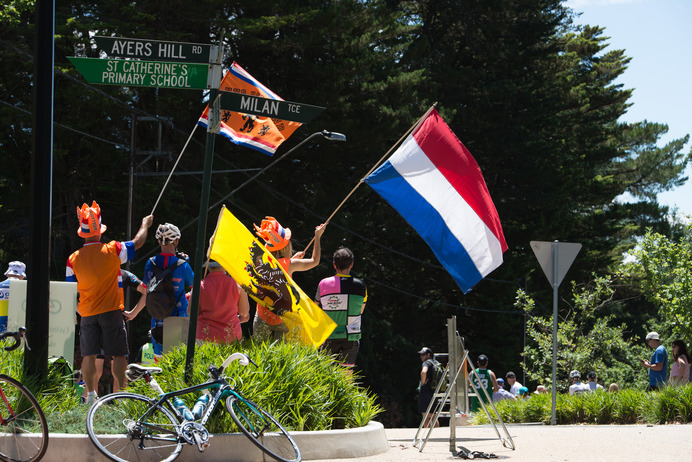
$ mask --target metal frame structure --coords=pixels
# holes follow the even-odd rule
[[[450,450],[456,457],[456,423],[457,413],[468,416],[468,397],[473,396],[478,397],[484,411],[488,417],[504,447],[515,449],[514,443],[487,390],[481,389],[486,398],[481,400],[473,384],[473,380],[480,381],[473,364],[469,357],[469,351],[464,349],[463,339],[459,336],[456,326],[456,316],[447,320],[448,334],[449,360],[444,372],[442,381],[440,380],[414,438],[413,445],[422,452],[432,433],[433,428],[441,415],[449,415],[450,442]],[[423,425],[431,413],[435,414],[430,424],[424,439],[419,438],[423,429]],[[445,381],[450,382],[445,392],[441,393],[440,389]],[[444,405],[449,401],[449,412],[443,412]],[[501,426],[503,434],[500,433],[497,423]],[[490,407],[495,417],[491,416]],[[451,372],[455,372],[452,378]],[[459,404],[464,406],[460,409]]]

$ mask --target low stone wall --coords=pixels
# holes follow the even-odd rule
[[[367,426],[353,429],[321,431],[290,432],[301,451],[302,460],[359,458],[388,452],[389,447],[383,425],[377,422],[370,422]],[[242,433],[214,434],[210,441],[210,445],[204,453],[199,453],[196,447],[187,445],[183,449],[177,461],[184,462],[198,461],[203,462],[262,462],[271,460],[248,439]],[[86,435],[51,433],[47,453],[41,462],[61,462],[72,460],[81,462],[102,461],[107,460],[96,448]]]

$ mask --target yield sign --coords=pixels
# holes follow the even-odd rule
[[[582,245],[578,243],[561,243],[557,241],[552,242],[540,241],[531,241],[530,244],[534,253],[550,284],[552,285],[556,282],[558,287],[580,250]],[[557,274],[554,273],[557,266]]]

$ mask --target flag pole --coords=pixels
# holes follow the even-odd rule
[[[328,223],[355,191],[364,181],[390,154],[403,140],[423,122],[436,106],[438,102],[435,102],[426,112],[426,113],[417,120],[417,122],[412,125],[405,134],[401,136],[397,142],[388,150],[366,174],[362,177],[356,185],[341,202],[324,223]],[[315,239],[314,236],[308,244],[303,252],[306,253],[313,243]]]
[[[172,175],[176,169],[178,164],[190,141],[198,126],[196,123],[195,126],[191,132],[177,159],[163,187],[162,188],[150,214],[153,215],[160,200],[170,180]]]

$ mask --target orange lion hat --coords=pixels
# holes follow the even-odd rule
[[[291,230],[288,228],[283,228],[274,217],[265,217],[261,224],[261,228],[254,224],[253,225],[258,236],[265,240],[265,244],[268,251],[277,251],[283,249],[289,242],[291,238]]]
[[[107,227],[101,223],[101,213],[100,206],[93,200],[90,208],[85,202],[81,208],[77,207],[77,216],[81,226],[78,228],[77,232],[80,237],[85,238],[101,235],[106,231]]]

